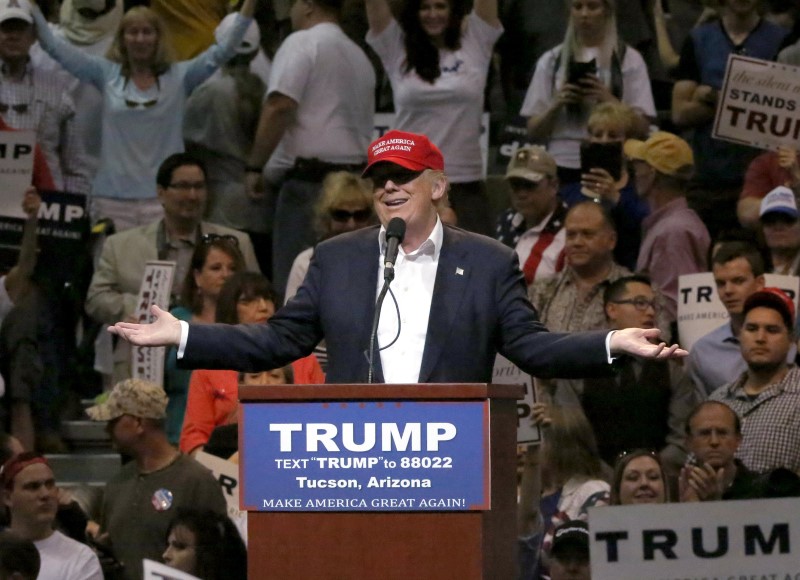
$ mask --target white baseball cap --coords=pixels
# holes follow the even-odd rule
[[[0,0],[0,22],[4,22],[13,19],[19,19],[29,23],[33,23],[32,9],[30,3],[26,0]]]
[[[254,19],[250,24],[240,44],[236,48],[237,54],[249,54],[256,51],[260,46],[260,32],[257,24]],[[221,44],[230,33],[234,25],[236,13],[230,13],[220,22],[215,31],[215,39],[217,44]]]
[[[759,217],[763,217],[767,213],[782,213],[796,219],[800,214],[798,210],[794,192],[790,189],[784,186],[778,186],[769,192],[761,201]]]

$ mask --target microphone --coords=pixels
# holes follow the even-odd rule
[[[394,266],[397,258],[399,246],[403,241],[406,229],[406,222],[398,216],[390,220],[386,229],[386,238],[387,246],[384,264],[384,280],[390,282],[395,278]]]

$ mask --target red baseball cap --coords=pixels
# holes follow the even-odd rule
[[[759,291],[755,292],[746,299],[743,309],[745,315],[754,308],[759,307],[766,307],[776,310],[782,317],[788,329],[793,329],[795,317],[795,310],[794,303],[790,297],[783,291],[775,287],[766,287]]]
[[[361,176],[368,177],[370,170],[375,164],[383,162],[392,163],[413,171],[421,171],[427,169],[444,170],[444,161],[441,151],[424,135],[395,130],[391,130],[376,140],[369,146],[367,167]]]

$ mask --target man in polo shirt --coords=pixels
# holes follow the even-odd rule
[[[795,364],[786,364],[787,356],[794,343],[795,308],[791,299],[778,288],[766,288],[749,296],[744,305],[744,321],[739,337],[742,355],[748,368],[737,380],[714,391],[708,399],[724,402],[734,410],[742,421],[742,439],[737,456],[751,471],[762,472],[782,467],[795,471],[800,470],[800,371]]]
[[[509,163],[505,177],[511,188],[511,207],[504,211],[499,218],[495,238],[516,250],[527,285],[531,285],[533,281],[553,274],[561,269],[565,237],[563,226],[568,207],[558,199],[559,182],[557,177],[555,160],[542,148],[535,145],[518,149]]]

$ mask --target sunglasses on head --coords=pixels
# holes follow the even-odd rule
[[[229,243],[234,246],[238,247],[239,241],[235,236],[231,235],[222,235],[211,233],[206,233],[201,236],[201,243],[206,244],[211,244],[217,242],[217,241],[222,242]]]
[[[356,222],[364,222],[370,219],[372,215],[372,210],[368,208],[357,210],[352,212],[341,209],[330,209],[329,214],[332,220],[343,223],[348,221],[352,218]]]

